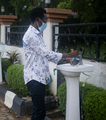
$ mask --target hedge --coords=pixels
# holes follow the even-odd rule
[[[13,89],[25,96],[30,96],[30,94],[25,84],[24,83],[24,82],[23,73],[24,75],[23,71],[24,65],[23,65],[13,64],[15,65],[11,65],[7,70],[7,75],[8,83],[12,88]],[[46,85],[46,95],[51,95],[52,93],[49,89],[49,85]]]
[[[24,65],[20,65],[16,64],[18,65],[14,64],[16,65],[12,65],[7,69],[7,73],[8,83],[13,89],[26,96],[29,96],[30,95],[28,90],[27,89],[26,85],[24,84],[23,71]]]
[[[84,97],[83,101],[83,105],[82,110],[83,108],[84,117],[85,119],[83,120],[100,120],[100,118],[104,118],[102,119],[105,120],[106,118],[106,115],[104,115],[105,117],[103,117],[103,114],[105,114],[106,110],[106,104],[105,99],[106,101],[106,91],[102,88],[97,87],[93,85],[86,83],[85,84]],[[62,111],[63,115],[66,115],[66,82],[65,82],[61,84],[58,89],[58,96],[59,100],[60,108]],[[80,82],[79,85],[80,100],[81,102],[82,92],[82,84],[84,83]]]
[[[90,92],[87,94],[86,94],[83,102],[83,106],[84,116],[85,120],[106,120],[106,90],[102,91],[98,91]]]
[[[58,93],[59,103],[59,107],[62,111],[62,114],[65,115],[66,113],[66,82],[62,83],[58,88]]]
[[[10,61],[6,58],[1,58],[2,70],[2,77],[4,81],[5,79],[3,71],[7,72],[8,67],[12,65],[11,64]]]

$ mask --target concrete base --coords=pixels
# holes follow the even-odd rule
[[[9,91],[5,89],[1,86],[0,87],[0,98],[3,103],[9,108],[13,110],[16,114],[20,116],[23,116],[29,113],[28,112],[27,110],[29,106],[27,106],[25,101],[21,99],[15,94],[10,91]],[[30,106],[34,105],[30,103]]]
[[[32,99],[25,99],[27,100],[19,98],[17,95],[12,92],[7,90],[1,86],[0,87],[0,101],[2,101],[6,106],[14,111],[17,115],[21,116],[25,116],[31,114],[32,114],[33,104],[31,100]],[[55,109],[56,107],[56,101],[54,96],[49,96],[51,97],[45,97],[45,105],[46,111],[48,111],[52,109]]]

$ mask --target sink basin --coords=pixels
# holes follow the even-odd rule
[[[73,66],[69,64],[64,64],[60,65],[57,65],[57,70],[60,70],[61,71],[64,76],[65,74],[65,77],[69,77],[72,76],[70,77],[75,76],[80,76],[78,75],[82,72],[92,72],[94,69],[94,65],[89,64],[79,65]]]

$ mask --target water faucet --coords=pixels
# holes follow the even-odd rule
[[[83,65],[82,58],[82,53],[80,51],[78,56],[79,58],[79,65]]]

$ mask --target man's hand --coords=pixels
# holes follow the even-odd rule
[[[74,52],[68,53],[72,56],[70,57],[78,57],[79,53],[79,51],[77,50],[72,51]]]
[[[79,53],[79,51],[77,50],[72,51],[74,52],[68,53],[63,53],[62,55],[62,59],[61,60],[64,58],[73,58],[78,57]]]
[[[66,58],[66,61],[70,63],[72,66],[73,64],[73,66],[78,64],[78,62],[77,62],[71,58]]]

